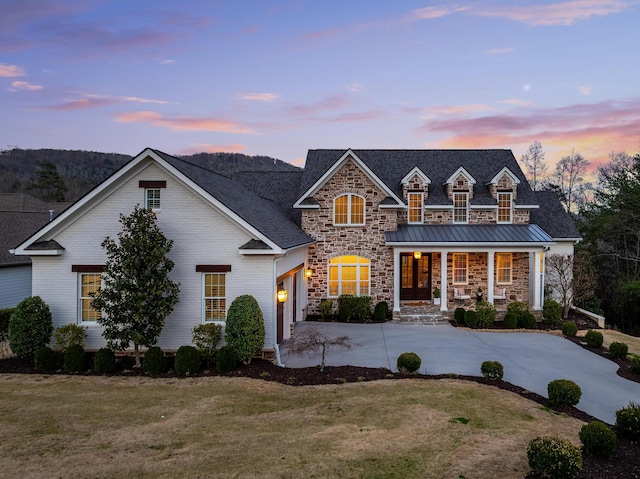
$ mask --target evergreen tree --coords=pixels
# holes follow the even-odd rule
[[[168,256],[174,242],[166,238],[158,226],[153,212],[137,205],[130,216],[120,215],[120,221],[123,226],[117,242],[107,236],[101,246],[106,249],[107,255],[103,276],[103,286],[95,296],[93,306],[104,313],[98,321],[104,328],[103,335],[107,341],[109,349],[124,350],[133,342],[135,350],[136,367],[140,367],[139,345],[150,347],[156,345],[167,316],[172,312],[179,296],[179,284],[172,281],[168,275],[175,264]]]
[[[67,189],[64,181],[58,172],[56,165],[48,161],[44,161],[39,166],[36,172],[36,182],[31,185],[29,189],[39,190],[40,198],[44,201],[64,202]]]

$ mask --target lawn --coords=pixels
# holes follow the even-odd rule
[[[565,437],[577,444],[580,421],[544,410],[539,404],[500,389],[460,380],[391,380],[318,386],[296,387],[246,378],[207,377],[191,379],[156,379],[140,377],[90,377],[5,374],[0,377],[0,477],[124,477],[309,478],[522,478],[528,471],[525,449],[534,436],[553,434]]]

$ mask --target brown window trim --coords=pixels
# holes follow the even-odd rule
[[[277,277],[276,281],[279,282],[283,281],[287,278],[294,275],[296,273],[304,268],[304,263],[301,264],[284,273],[278,277]]]
[[[140,180],[139,183],[139,187],[142,188],[166,188],[166,181],[146,181]]]
[[[213,273],[231,272],[231,265],[196,265],[196,272]]]
[[[104,266],[102,265],[72,265],[72,272],[83,273],[102,273],[104,270]]]

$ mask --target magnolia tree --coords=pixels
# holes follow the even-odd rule
[[[139,346],[151,347],[157,343],[166,318],[172,311],[179,298],[179,284],[172,281],[168,275],[175,265],[168,255],[174,242],[166,238],[158,226],[153,212],[138,205],[129,216],[121,215],[122,230],[118,234],[118,241],[106,237],[101,246],[106,249],[107,257],[102,276],[103,284],[98,293],[94,295],[93,306],[104,314],[97,320],[104,328],[103,334],[110,348],[117,350],[124,350],[134,343],[136,368],[141,366]]]

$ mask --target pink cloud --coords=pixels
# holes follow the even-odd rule
[[[254,133],[254,131],[234,121],[209,118],[201,118],[179,117],[169,118],[155,112],[149,111],[134,112],[121,114],[116,117],[115,121],[123,123],[145,123],[153,126],[167,128],[176,131],[211,131],[246,134]]]
[[[190,147],[182,151],[182,154],[187,155],[204,152],[209,153],[225,152],[230,153],[240,153],[246,150],[247,146],[242,144],[229,144],[225,145],[205,144],[192,144]]]
[[[15,81],[13,82],[12,82],[10,90],[13,91],[25,90],[30,91],[35,91],[43,89],[43,86],[39,85],[30,84],[29,82],[21,81]]]
[[[23,68],[15,65],[8,65],[0,62],[0,77],[14,77],[25,76],[26,74]]]
[[[161,100],[148,99],[134,96],[113,96],[93,94],[86,94],[81,98],[66,101],[61,104],[43,107],[40,109],[52,111],[70,111],[100,108],[121,103],[128,103],[132,102],[136,103],[171,104],[172,102]]]
[[[468,104],[466,105],[460,105],[438,106],[429,107],[424,110],[425,113],[422,119],[429,119],[444,115],[466,115],[495,110],[491,107],[484,104]]]
[[[248,101],[255,101],[272,102],[278,99],[280,95],[273,93],[246,93],[248,94],[243,94],[239,96],[240,99]]]
[[[439,18],[450,14],[464,11],[468,9],[468,7],[457,7],[451,8],[430,6],[424,8],[413,10],[406,19],[408,21],[429,20]]]
[[[321,112],[326,111],[335,110],[345,106],[348,104],[349,100],[346,95],[332,95],[314,103],[295,105],[288,108],[287,113],[294,116],[313,116]]]

